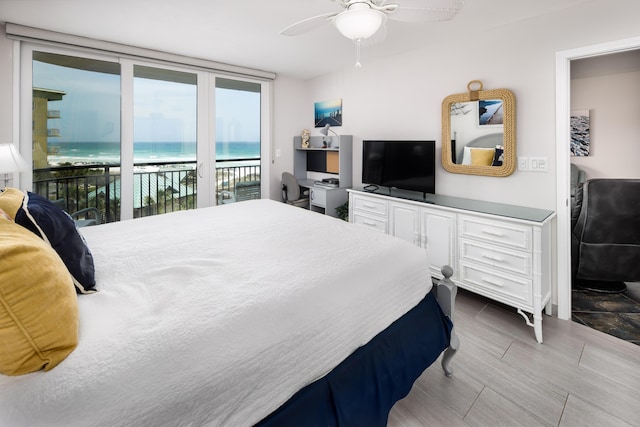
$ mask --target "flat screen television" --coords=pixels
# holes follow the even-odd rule
[[[414,141],[408,140],[363,140],[362,183],[370,188],[370,186],[379,186],[435,194],[435,166],[436,162],[435,141],[421,140]]]

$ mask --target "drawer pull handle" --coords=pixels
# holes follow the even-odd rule
[[[374,208],[377,206],[370,204],[363,204],[364,207],[369,208]]]
[[[498,237],[504,237],[504,234],[500,232],[492,230],[487,229],[483,229],[482,232],[486,234]]]
[[[488,278],[483,277],[481,280],[484,282],[494,286],[501,287],[505,286],[504,285],[498,282],[492,280]]]
[[[375,222],[368,221],[364,220],[366,221],[363,221],[363,225],[364,224],[368,226],[374,226],[375,228],[376,224]]]
[[[483,252],[482,257],[493,261],[500,262],[504,262],[504,259],[498,256],[493,255],[484,253]]]

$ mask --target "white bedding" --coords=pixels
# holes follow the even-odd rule
[[[0,376],[0,426],[103,426],[252,425],[279,407],[299,389],[329,372],[333,367],[415,305],[431,288],[429,265],[424,251],[409,243],[338,220],[273,201],[257,200],[211,208],[180,212],[82,229],[96,263],[97,294],[79,296],[80,324],[79,345],[73,353],[54,370],[15,377]]]

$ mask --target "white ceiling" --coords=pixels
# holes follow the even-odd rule
[[[331,0],[0,0],[0,21],[30,26],[103,40],[153,49],[283,74],[302,79],[307,79],[339,69],[351,67],[355,62],[355,44],[340,35],[331,24],[296,37],[280,36],[279,32],[288,25],[308,17],[342,9]],[[467,0],[463,10],[451,21],[415,24],[388,20],[386,40],[381,44],[366,48],[362,53],[363,67],[369,61],[393,56],[406,51],[441,43],[448,38],[466,36],[478,43],[479,28],[490,28],[524,20],[590,1],[586,0]]]

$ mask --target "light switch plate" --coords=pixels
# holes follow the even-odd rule
[[[529,159],[526,157],[518,157],[518,170],[521,171],[528,171],[529,169]]]

